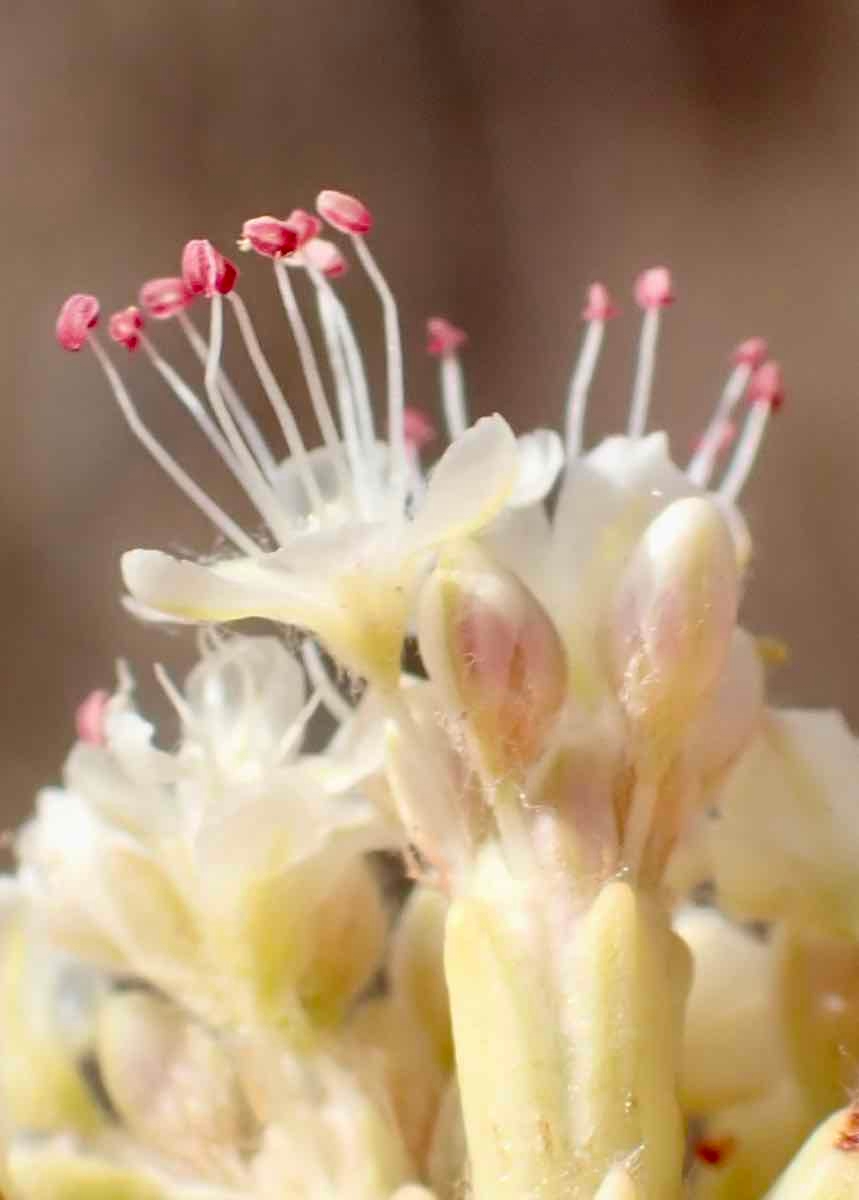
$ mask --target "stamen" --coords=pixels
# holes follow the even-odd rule
[[[89,343],[105,375],[117,402],[131,430],[161,468],[198,508],[216,528],[244,554],[255,557],[262,552],[256,544],[179,465],[144,424],[128,392],[112,362],[96,337],[90,333]]]
[[[639,352],[629,419],[628,435],[631,439],[643,437],[646,427],[652,389],[656,350],[658,342],[661,309],[674,301],[670,272],[664,266],[646,270],[638,277],[635,287],[636,302],[644,311],[639,347]]]
[[[260,466],[265,479],[271,483],[275,476],[277,465],[259,428],[223,368],[219,366],[218,377],[218,386],[247,443]],[[208,344],[185,311],[177,311],[178,322],[201,366],[205,366],[208,355]]]
[[[98,323],[100,310],[97,298],[91,295],[78,293],[69,297],[62,306],[56,324],[56,336],[61,347],[72,352],[78,352],[89,340],[90,332]]]
[[[568,389],[566,432],[566,454],[571,457],[577,456],[581,451],[588,395],[598,362],[603,341],[606,321],[617,315],[618,311],[604,285],[598,282],[590,286],[586,305],[581,315],[588,324],[579,355]]]
[[[785,397],[781,370],[777,362],[769,361],[756,369],[748,385],[748,398],[751,408],[734,455],[719,487],[720,494],[732,501],[736,501],[749,477],[760,449],[770,417],[782,407]]]
[[[318,690],[314,690],[310,696],[285,732],[278,746],[275,756],[276,761],[280,762],[290,757],[299,747],[305,736],[307,725],[322,703],[322,696]]]
[[[341,724],[349,720],[354,714],[354,709],[339,693],[329,676],[317,645],[308,638],[301,642],[301,656],[310,681],[331,715]]]
[[[150,280],[143,284],[139,293],[140,303],[150,317],[157,320],[165,320],[182,313],[193,301],[194,297],[188,292],[182,279],[178,277],[165,277]]]
[[[297,239],[297,249],[304,249],[307,243],[319,236],[323,225],[319,218],[303,209],[294,209],[286,219],[284,223],[295,232]]]
[[[440,360],[440,383],[444,415],[449,438],[452,442],[466,431],[468,420],[463,371],[458,354],[459,349],[467,343],[467,334],[441,316],[427,319],[427,352]]]
[[[108,332],[113,341],[123,345],[131,352],[137,349],[141,341],[141,331],[145,324],[138,308],[130,306],[111,315],[108,324]]]
[[[687,469],[688,478],[697,485],[706,486],[712,477],[719,455],[725,447],[726,432],[732,428],[731,417],[742,398],[753,372],[764,362],[767,352],[766,342],[761,338],[750,338],[739,345],[732,356],[734,367],[727,380],[713,416]]]
[[[308,268],[317,270],[330,279],[341,277],[348,271],[348,263],[345,257],[334,243],[326,239],[315,237],[302,246],[299,264]]]
[[[390,488],[398,509],[402,510],[405,498],[407,460],[404,433],[404,391],[402,347],[397,306],[393,294],[363,236],[372,228],[372,215],[358,198],[326,189],[317,196],[317,210],[323,218],[340,231],[350,234],[358,257],[382,305],[385,332],[388,397],[388,437],[391,459]]]
[[[191,708],[163,665],[156,662],[153,666],[153,673],[159,685],[179,718],[183,728],[189,731],[196,731],[199,727],[199,723]]]
[[[234,292],[228,296],[246,349],[265,393],[277,417],[290,454],[296,463],[311,506],[321,516],[324,511],[324,501],[310,463],[305,445],[298,426],[290,408],[258,341],[248,310],[238,294]],[[209,362],[213,359],[212,340],[210,336]],[[217,300],[217,296],[213,302],[213,314]],[[214,359],[216,364],[219,356]]]
[[[75,726],[78,739],[83,742],[93,746],[104,746],[106,742],[105,721],[107,707],[110,700],[110,693],[101,688],[90,693],[81,703],[76,710],[75,717]]]
[[[348,485],[341,449],[339,434],[332,416],[312,342],[305,322],[301,313],[288,271],[283,263],[274,259],[274,271],[279,293],[295,340],[316,419],[325,444],[331,454],[341,487],[345,490]]]
[[[272,216],[262,216],[244,221],[238,244],[243,251],[253,250],[263,256],[277,258],[293,253],[298,245],[298,235],[292,226]]]
[[[426,414],[420,409],[413,406],[407,406],[404,415],[404,423],[407,445],[419,454],[424,447],[432,443],[438,436],[437,430]]]
[[[256,470],[250,477],[242,468],[242,464],[196,394],[187,383],[157,350],[147,336],[141,335],[140,340],[141,346],[154,367],[179,401],[192,417],[256,508],[262,518],[276,535],[278,523],[274,498]]]

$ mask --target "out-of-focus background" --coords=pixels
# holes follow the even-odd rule
[[[112,680],[112,660],[122,652],[147,680],[151,661],[186,662],[191,639],[137,626],[121,609],[117,556],[133,545],[211,549],[212,533],[136,446],[112,404],[90,354],[61,354],[51,332],[58,304],[71,290],[94,290],[108,310],[131,302],[142,279],[175,271],[182,241],[202,234],[229,248],[244,217],[306,205],[322,185],[352,190],[370,201],[378,220],[374,245],[402,304],[412,403],[433,404],[434,371],[422,354],[422,319],[443,311],[471,334],[467,365],[476,410],[501,409],[521,428],[559,420],[585,284],[602,277],[625,299],[636,271],[663,260],[675,269],[679,299],[666,324],[653,422],[668,427],[682,459],[715,399],[731,346],[747,334],[765,334],[783,363],[791,392],[745,497],[759,549],[745,614],[751,628],[785,638],[794,656],[773,682],[780,700],[843,706],[859,722],[856,535],[859,485],[859,8],[840,0],[357,0],[87,0],[45,5],[6,0],[0,44],[1,221],[5,231],[0,309],[3,434],[0,491],[2,675],[0,734],[3,823],[25,811],[36,785],[56,778],[81,695]],[[234,499],[196,437],[140,361],[122,362],[140,405],[177,455],[227,503]],[[592,407],[591,436],[617,429],[625,414],[637,322],[630,303],[614,327]],[[244,260],[246,293],[271,356],[302,413],[307,408],[267,268]],[[375,307],[356,271],[344,284],[378,370],[381,346]],[[179,347],[175,329],[157,329],[163,348]]]

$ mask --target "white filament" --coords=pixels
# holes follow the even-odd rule
[[[452,441],[461,436],[467,429],[468,421],[463,370],[459,358],[455,352],[443,353],[440,359],[440,383],[445,421],[449,439]]]
[[[253,541],[179,465],[144,424],[118,372],[96,337],[90,333],[89,343],[105,375],[121,411],[133,433],[162,469],[219,531],[243,553],[249,556],[258,556],[262,551]]]
[[[294,459],[311,505],[321,517],[324,511],[324,502],[296,421],[282,391],[258,341],[248,310],[237,293],[232,292],[228,294],[246,350],[279,423],[291,457]]]
[[[588,324],[576,365],[569,385],[566,418],[566,452],[569,457],[577,456],[582,448],[584,427],[589,391],[598,363],[605,330],[605,321],[592,320]]]
[[[373,408],[365,370],[359,344],[345,307],[323,274],[314,268],[308,266],[307,271],[319,292],[324,293],[331,313],[335,318],[350,378],[360,438],[368,463],[372,463],[375,454],[376,438],[373,416]]]
[[[261,432],[222,367],[218,368],[218,386],[245,439],[267,480],[271,482],[275,476],[277,465]],[[208,353],[207,343],[191,321],[186,312],[181,311],[177,314],[179,323],[194,353],[201,365],[205,366]]]
[[[301,645],[301,654],[310,682],[331,715],[338,723],[342,724],[352,718],[354,710],[340,694],[332,682],[326,670],[319,650],[314,642],[306,638]]]
[[[700,444],[687,469],[687,475],[690,481],[700,486],[706,486],[711,479],[719,454],[725,429],[744,393],[752,373],[752,368],[746,363],[739,363],[731,372],[726,382],[713,416],[702,437]]]
[[[393,294],[364,239],[358,235],[352,235],[356,252],[382,304],[385,333],[388,397],[388,440],[391,456],[391,489],[398,506],[402,508],[406,493],[407,463],[404,421],[404,389],[402,349],[397,306]]]
[[[644,313],[640,335],[638,356],[628,428],[628,437],[637,439],[643,436],[646,429],[651,396],[656,354],[659,333],[661,310],[657,305],[646,309]]]
[[[333,419],[310,336],[299,307],[288,271],[284,263],[274,259],[274,271],[283,306],[293,334],[316,418],[324,442],[331,453],[341,486],[345,487],[347,482],[340,447],[340,439]]]
[[[720,494],[732,501],[736,501],[749,477],[760,449],[772,409],[770,404],[762,402],[753,403],[744,426],[736,449],[719,487]]]

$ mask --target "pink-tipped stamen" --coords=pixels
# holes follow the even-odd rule
[[[141,340],[141,332],[144,326],[144,321],[139,309],[133,305],[116,312],[111,315],[108,322],[108,329],[109,335],[113,341],[124,346],[131,352],[137,349]]]
[[[606,322],[617,315],[617,310],[605,285],[596,281],[588,289],[587,301],[582,313],[587,326],[573,373],[569,385],[566,410],[566,452],[569,457],[575,457],[581,452],[589,393],[598,363],[603,342]]]
[[[458,352],[468,341],[466,333],[443,317],[432,317],[426,321],[427,353],[439,359],[439,373],[442,404],[448,436],[451,441],[461,436],[467,428],[468,418],[464,376]]]
[[[260,467],[265,480],[270,483],[274,480],[277,470],[277,465],[259,428],[223,368],[219,366],[218,387],[247,444]],[[181,311],[177,314],[179,325],[200,365],[205,368],[208,355],[208,344],[191,320],[187,312]]]
[[[363,235],[370,232],[373,226],[372,215],[364,203],[352,195],[329,189],[319,193],[316,203],[317,211],[324,220],[338,231],[353,235]]]
[[[410,449],[419,455],[424,448],[437,439],[438,432],[435,426],[424,411],[414,406],[407,406],[404,415],[404,425],[406,441]]]
[[[324,442],[332,457],[342,491],[348,490],[348,481],[341,451],[339,434],[334,421],[314,348],[287,270],[284,264],[276,259],[274,263],[275,278],[282,304],[298,350],[299,358],[315,416]]]
[[[755,337],[743,341],[732,354],[733,369],[727,379],[713,416],[687,469],[688,478],[698,486],[707,486],[713,474],[720,455],[725,449],[725,430],[734,427],[731,419],[747,388],[754,371],[762,364],[766,357],[767,345],[764,339]]]
[[[219,291],[218,282],[222,272],[224,259],[208,239],[191,239],[183,248],[181,259],[181,273],[184,286],[190,295],[211,298]]]
[[[150,280],[143,284],[139,293],[140,304],[151,318],[158,320],[167,320],[184,311],[194,301],[194,296],[189,293],[180,277],[164,277]]]
[[[670,272],[664,267],[656,267],[643,271],[636,281],[634,291],[636,302],[644,310],[628,428],[628,437],[641,438],[645,433],[650,405],[657,347],[659,335],[661,310],[675,300]]]
[[[737,500],[750,475],[761,448],[766,430],[772,415],[783,406],[785,395],[781,369],[775,361],[767,361],[757,368],[751,378],[748,387],[749,412],[733,456],[719,487],[720,494],[733,502]]]
[[[315,237],[302,246],[300,257],[300,264],[308,269],[315,269],[330,279],[342,277],[348,270],[348,261],[337,246],[332,242],[326,239]]]
[[[98,300],[93,295],[78,293],[69,297],[62,306],[56,322],[56,338],[61,347],[68,351],[77,352],[88,342],[91,332],[98,323],[100,311]]]
[[[264,392],[276,415],[290,455],[295,461],[311,507],[320,516],[324,510],[324,501],[297,423],[259,342],[247,308],[236,291],[228,296],[248,356],[256,372]],[[213,321],[209,339],[209,356],[207,364],[208,387],[217,395],[217,374],[223,334],[222,326]]]
[[[289,224],[272,216],[261,216],[244,222],[238,244],[243,251],[252,250],[263,257],[279,258],[290,255],[296,250],[299,241],[297,231]]]
[[[122,413],[131,431],[161,468],[219,531],[244,554],[256,557],[262,552],[256,544],[185,471],[161,444],[143,422],[118,372],[96,336],[90,333],[89,344],[99,363]]]
[[[295,232],[297,240],[296,249],[303,250],[309,241],[318,237],[322,228],[322,221],[316,216],[302,209],[298,208],[292,211],[286,219],[284,223]]]
[[[110,699],[110,693],[105,690],[99,689],[90,693],[78,706],[75,713],[75,725],[77,736],[80,741],[92,746],[103,747],[106,743],[106,714]]]

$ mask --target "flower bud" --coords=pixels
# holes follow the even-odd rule
[[[461,714],[485,769],[494,778],[525,769],[540,756],[566,696],[566,668],[563,648],[553,623],[541,604],[513,573],[499,567],[489,555],[473,543],[464,542],[446,549],[424,588],[419,604],[418,633],[421,653],[431,677],[452,713]]]
[[[714,502],[701,498],[686,498],[670,504],[647,528],[618,587],[612,624],[610,654],[620,699],[629,717],[646,737],[653,766],[674,754],[690,723],[713,693],[722,676],[735,628],[739,589],[735,551],[729,529]]]

